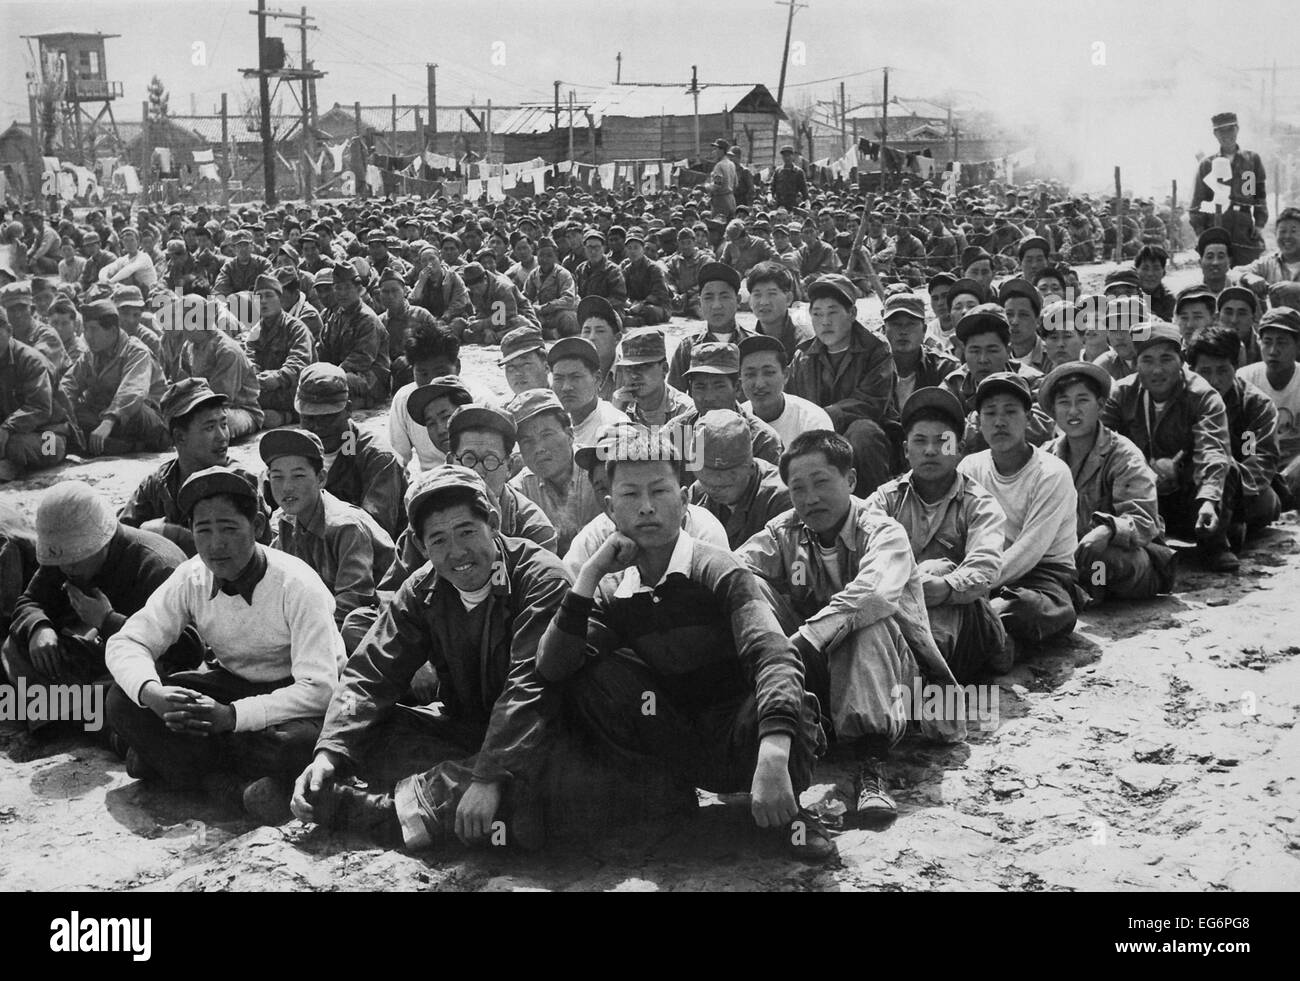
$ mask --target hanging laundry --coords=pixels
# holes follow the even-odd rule
[[[210,163],[208,164],[200,164],[198,170],[200,178],[216,182],[220,180],[218,170],[215,164]]]
[[[498,202],[505,200],[505,197],[502,177],[492,177],[487,180],[487,192],[489,201]]]
[[[330,155],[333,168],[335,172],[340,172],[344,170],[343,155],[350,141],[345,142],[333,145],[327,146],[326,149]]]
[[[933,176],[934,172],[935,161],[931,157],[921,156],[914,158],[920,175],[923,179],[927,179]]]
[[[75,176],[78,196],[86,197],[94,190],[98,190],[98,182],[93,172],[85,167],[71,166],[70,169]]]
[[[482,195],[484,191],[484,181],[477,179],[471,179],[466,182],[466,197],[472,201],[477,201]]]
[[[546,169],[542,168],[533,171],[530,173],[534,194],[542,194],[545,190]]]
[[[103,157],[96,160],[96,167],[98,174],[100,184],[106,184],[110,183],[117,164],[118,157]]]
[[[127,194],[136,194],[141,193],[143,189],[136,168],[131,165],[123,165],[116,170],[115,177],[121,175]]]
[[[193,150],[192,153],[193,162],[197,165],[208,164],[214,163],[214,154],[212,149],[203,149],[201,150]]]
[[[367,164],[365,172],[365,181],[372,194],[378,196],[383,193],[383,180],[380,168],[373,164]]]
[[[355,196],[356,192],[356,184],[355,175],[350,171],[344,171],[340,182],[342,193],[346,196]]]
[[[443,188],[442,192],[449,197],[459,196],[463,196],[465,192],[465,187],[464,182],[456,181],[443,182]]]
[[[615,185],[617,164],[613,163],[601,164],[598,169],[599,177],[602,187],[608,190],[613,189]]]
[[[154,149],[153,156],[158,168],[160,174],[166,173],[168,174],[172,173],[172,155],[170,147],[159,147]]]

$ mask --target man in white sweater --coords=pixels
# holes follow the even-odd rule
[[[964,458],[958,469],[989,491],[1005,513],[1005,544],[1001,571],[992,588],[990,602],[1009,636],[1004,656],[989,667],[1006,670],[1014,663],[1016,642],[1035,644],[1072,630],[1076,621],[1074,594],[1077,496],[1069,466],[1053,455],[1029,443],[1026,437],[1032,400],[1028,382],[1019,374],[999,371],[984,378],[976,389],[975,401],[980,431],[990,448]]]
[[[237,804],[264,824],[288,821],[292,779],[308,762],[345,658],[342,639],[334,625],[334,598],[311,566],[286,553],[256,543],[265,523],[255,489],[240,475],[225,467],[212,467],[193,474],[182,484],[178,504],[189,520],[198,555],[183,563],[109,641],[105,661],[116,683],[107,702],[111,728],[128,744],[127,772],[138,779],[157,779],[174,789],[200,787],[223,803]],[[160,677],[156,663],[192,624],[210,650],[210,658],[198,669]]]

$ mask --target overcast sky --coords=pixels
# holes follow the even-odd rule
[[[1242,68],[1300,64],[1292,0],[1263,0],[1225,5],[1209,0],[1089,0],[1068,4],[1007,0],[991,3],[926,0],[809,0],[794,16],[794,51],[787,81],[787,102],[835,96],[843,75],[850,105],[870,99],[883,65],[891,66],[890,96],[921,98],[969,92],[1014,120],[1046,120],[1068,134],[1064,105],[1093,91],[1110,95],[1172,71],[1178,82],[1153,105],[1150,92],[1121,107],[1129,117],[1116,123],[1129,143],[1150,124],[1189,135],[1169,152],[1178,158],[1210,145],[1207,116],[1228,107],[1259,116],[1261,75]],[[309,34],[309,55],[328,76],[318,86],[319,105],[400,102],[425,101],[425,62],[437,62],[439,103],[550,101],[556,78],[582,93],[615,80],[615,53],[623,52],[623,81],[689,81],[691,65],[698,64],[701,81],[762,82],[776,90],[787,7],[767,0],[437,0],[433,2],[314,0],[306,5],[320,30]],[[230,95],[232,112],[257,89],[237,72],[256,63],[255,0],[150,0],[142,2],[0,2],[0,126],[28,117],[24,74],[33,66],[23,34],[79,29],[121,34],[107,43],[108,77],[123,82],[126,95],[115,107],[121,118],[138,118],[150,76],[157,73],[170,92],[172,113],[189,114],[192,93],[200,113],[215,111],[222,91]],[[1283,107],[1296,107],[1300,72],[1280,73]],[[270,33],[282,35],[296,64],[299,32],[272,20]],[[272,2],[270,8],[297,11],[299,6]]]

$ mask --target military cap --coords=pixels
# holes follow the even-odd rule
[[[688,377],[692,374],[705,374],[738,375],[740,370],[740,359],[738,347],[734,344],[713,342],[694,344],[691,349],[689,367],[684,374]]]
[[[343,261],[334,264],[333,277],[334,284],[348,283],[355,284],[361,284],[365,278],[356,265],[351,262]]]
[[[698,287],[702,290],[707,283],[715,281],[721,281],[727,284],[738,294],[740,290],[740,277],[738,271],[731,266],[721,262],[706,262],[701,268],[697,281]]]
[[[592,370],[598,372],[600,367],[599,354],[594,344],[588,339],[574,336],[561,339],[554,344],[547,353],[547,362],[553,368],[560,360],[577,358],[590,366]]]
[[[93,321],[117,326],[118,322],[118,316],[117,309],[110,300],[100,299],[81,305],[78,311],[83,322]]]
[[[782,154],[792,154],[796,153],[795,146],[787,144],[781,147],[779,152]]]
[[[258,448],[261,459],[268,465],[278,458],[286,456],[298,456],[323,462],[325,453],[322,441],[314,432],[298,429],[275,429],[263,434]]]
[[[1217,310],[1222,310],[1226,302],[1234,299],[1246,302],[1254,313],[1259,313],[1259,302],[1252,290],[1242,286],[1229,286],[1220,293],[1217,299]]]
[[[391,282],[396,282],[405,289],[406,283],[402,276],[395,270],[390,267],[384,270],[379,277],[379,284],[381,287],[384,283]]]
[[[1041,312],[1039,325],[1037,331],[1038,335],[1045,338],[1064,331],[1074,332],[1078,330],[1075,319],[1076,305],[1064,300],[1057,300],[1045,306]]]
[[[454,406],[466,405],[472,402],[473,398],[462,380],[456,375],[447,375],[436,378],[424,385],[417,386],[410,394],[407,401],[407,412],[410,419],[420,425],[425,425],[425,413],[428,405],[440,398],[447,397]]]
[[[982,333],[995,333],[1001,338],[1004,344],[1010,344],[1010,328],[1003,308],[995,303],[982,303],[964,314],[955,326],[955,332],[958,339],[965,343],[972,336]]]
[[[596,228],[585,229],[583,236],[583,240],[584,244],[588,241],[595,239],[599,240],[603,246],[606,242],[606,235]]]
[[[249,231],[245,228],[240,228],[232,233],[230,240],[232,244],[252,243],[252,237]]]
[[[925,314],[925,307],[923,298],[908,291],[895,293],[886,297],[883,305],[882,318],[885,322],[894,316],[905,315],[924,320]]]
[[[98,232],[92,230],[85,233],[82,238],[83,245],[88,244],[92,244],[101,242],[101,238]]]
[[[1227,229],[1220,227],[1211,227],[1204,230],[1199,236],[1196,243],[1196,250],[1199,255],[1203,255],[1208,246],[1219,243],[1230,250],[1232,245],[1232,238]]]
[[[255,284],[254,292],[259,293],[265,291],[269,291],[278,294],[282,294],[283,290],[283,285],[277,275],[262,274],[257,277]],[[292,274],[293,270],[287,270]]]
[[[182,485],[177,500],[179,510],[188,517],[192,514],[194,508],[201,500],[218,495],[230,495],[256,501],[258,497],[256,488],[244,477],[227,467],[215,466],[198,471],[189,476]]]
[[[725,150],[729,150],[731,145],[725,138],[718,138],[713,141],[712,146]]]
[[[279,285],[281,293],[284,289],[290,288],[298,290],[301,286],[297,269],[290,267],[281,267],[273,271],[273,277]]]
[[[366,236],[366,240],[368,244],[372,244],[377,243],[386,245],[388,237],[386,233],[381,229],[373,229]]]
[[[1238,125],[1238,120],[1236,112],[1222,112],[1212,116],[1212,126],[1216,129],[1229,126]]]
[[[186,252],[187,248],[184,241],[180,239],[170,239],[166,244],[166,252],[173,254],[182,254]]]
[[[585,471],[589,472],[609,458],[614,451],[613,447],[620,438],[627,438],[637,432],[639,427],[628,421],[605,424],[600,428],[595,437],[595,443],[590,446],[576,447],[574,454],[575,463]]]
[[[347,409],[349,393],[346,375],[339,366],[325,362],[316,362],[303,369],[300,375],[295,397],[295,409],[301,415],[330,415]]]
[[[118,286],[112,293],[112,301],[118,307],[134,307],[143,308],[146,304],[139,288],[135,286]]]
[[[1030,235],[1020,240],[1017,247],[1017,257],[1022,260],[1027,252],[1035,248],[1041,249],[1045,256],[1050,250],[1050,245],[1044,237],[1034,235]],[[1019,216],[1023,217],[1023,213]]]
[[[1283,281],[1268,286],[1268,304],[1272,307],[1290,307],[1300,309],[1300,282]]]
[[[1291,307],[1283,306],[1273,308],[1265,312],[1258,325],[1258,331],[1261,335],[1265,329],[1283,330],[1300,338],[1300,312]]]
[[[1217,308],[1217,296],[1203,283],[1194,283],[1185,287],[1177,293],[1175,300],[1175,314],[1179,311],[1184,304],[1197,301],[1208,301],[1209,305],[1212,310]]]
[[[983,379],[976,388],[975,405],[977,409],[990,397],[997,394],[1011,394],[1021,401],[1027,411],[1032,407],[1032,396],[1028,382],[1019,374],[1007,371],[993,373]]]
[[[468,263],[460,270],[461,278],[466,286],[474,285],[486,279],[486,271],[483,265],[476,261]]]
[[[693,451],[698,465],[709,469],[726,470],[751,464],[753,460],[752,435],[744,418],[734,411],[726,409],[709,410],[699,417],[694,428]]]
[[[1094,363],[1080,360],[1061,364],[1052,369],[1040,383],[1038,397],[1041,407],[1050,415],[1054,414],[1053,404],[1055,392],[1064,382],[1069,382],[1082,375],[1094,381],[1101,390],[1101,398],[1103,402],[1109,396],[1112,386],[1112,378],[1104,368]]]
[[[1104,290],[1108,290],[1112,285],[1125,285],[1140,289],[1140,283],[1136,269],[1128,266],[1124,266],[1111,271],[1106,276],[1104,280]]]
[[[314,231],[307,231],[300,234],[298,240],[300,245],[309,241],[316,244],[319,244],[319,237]]]
[[[545,343],[541,330],[530,324],[526,326],[520,326],[508,332],[501,340],[499,367],[529,352],[539,351],[545,354]]]
[[[332,287],[334,280],[334,269],[330,266],[325,266],[316,273],[313,281],[315,286],[328,285]]]
[[[31,281],[17,281],[6,285],[0,289],[0,306],[8,307],[20,305],[33,305]]]
[[[520,393],[510,400],[505,408],[510,414],[517,428],[533,417],[549,412],[556,414],[564,426],[570,425],[570,417],[553,390],[546,388],[533,388]]]
[[[969,246],[961,252],[960,265],[963,270],[980,261],[992,261],[992,256],[983,248],[979,246]]]
[[[949,290],[948,296],[950,304],[959,294],[966,293],[972,295],[982,304],[993,302],[993,298],[988,288],[983,284],[973,279],[963,277],[953,282]]]
[[[694,238],[695,234],[694,230],[689,225],[685,225],[676,232],[676,239],[689,238]]]
[[[809,285],[806,290],[810,304],[818,299],[827,298],[831,299],[843,306],[852,314],[856,312],[856,290],[848,279],[842,275],[834,273],[821,275]]]
[[[594,295],[589,295],[580,299],[576,311],[578,323],[581,327],[588,318],[597,318],[605,322],[617,332],[622,332],[622,318],[605,297]]]
[[[487,485],[475,471],[455,464],[445,464],[419,474],[408,489],[404,503],[409,525],[419,534],[419,522],[428,506],[448,497],[464,499],[468,497],[477,509],[489,513],[495,510]]]
[[[1181,353],[1183,340],[1180,330],[1172,324],[1162,320],[1152,319],[1138,324],[1132,328],[1132,339],[1135,350],[1139,354],[1148,348],[1161,344],[1168,344],[1173,346]]]
[[[1019,278],[1013,278],[1003,283],[998,290],[998,302],[1004,306],[1010,298],[1019,297],[1027,299],[1030,303],[1036,317],[1042,311],[1042,295],[1035,287],[1026,280]]]
[[[626,243],[637,242],[643,245],[645,244],[645,234],[643,230],[639,228],[632,228],[627,234],[625,239]]]
[[[659,363],[667,359],[666,342],[663,331],[656,327],[648,327],[630,332],[618,345],[615,356],[615,366],[619,367]]]
[[[471,430],[478,431],[483,430],[497,432],[502,436],[505,454],[510,454],[514,449],[517,439],[516,425],[510,415],[498,408],[473,403],[469,403],[456,408],[448,422],[449,433],[453,444],[460,433]]]
[[[1284,221],[1293,221],[1300,222],[1300,207],[1286,207],[1280,212],[1275,221],[1275,225]]]
[[[925,387],[916,390],[906,399],[901,409],[900,420],[901,427],[905,430],[911,420],[919,411],[929,409],[939,411],[950,421],[959,435],[964,432],[965,414],[960,400],[948,389],[940,387]]]
[[[1138,325],[1146,323],[1151,320],[1151,313],[1147,301],[1141,296],[1114,297],[1107,302],[1105,312],[1105,328],[1109,331],[1135,329]]]
[[[165,424],[170,426],[172,422],[195,411],[208,403],[224,405],[230,401],[227,395],[213,391],[205,378],[187,378],[170,385],[164,393],[159,403],[159,410]]]
[[[945,285],[950,287],[954,285],[958,282],[958,278],[951,273],[947,272],[939,272],[929,278],[927,282],[927,291],[933,292],[937,287]]]

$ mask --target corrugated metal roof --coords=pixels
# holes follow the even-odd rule
[[[692,116],[695,111],[695,101],[690,86],[636,84],[610,85],[582,104],[575,103],[575,111],[590,110],[596,125],[601,125],[605,116],[633,118],[656,118],[662,116]],[[738,84],[704,84],[700,86],[698,111],[702,116],[734,111],[735,107],[752,97],[775,106],[775,102],[766,87],[756,83]],[[536,134],[549,132],[554,124],[554,105],[539,103],[520,107],[499,123],[494,122],[493,132],[508,135]],[[561,127],[567,126],[568,104],[562,101],[560,108]],[[587,124],[585,114],[574,119],[575,126]]]
[[[341,138],[354,135],[355,127],[354,106],[337,104],[319,115],[319,126],[323,130]],[[437,111],[437,127],[439,132],[478,131],[476,126],[466,113],[464,106],[440,106]],[[392,106],[363,106],[359,108],[363,129],[372,129],[381,134],[392,131]],[[419,108],[425,128],[429,127],[427,108],[423,105],[397,105],[397,129],[399,133],[415,133],[414,111]],[[518,106],[493,106],[493,133],[501,133],[500,122],[517,111]],[[486,106],[470,106],[480,118],[486,113]]]

